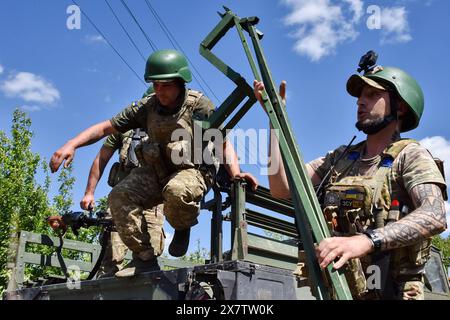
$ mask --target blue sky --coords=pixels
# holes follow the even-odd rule
[[[164,22],[212,90],[218,99],[207,88],[206,93],[217,106],[233,89],[232,84],[198,53],[199,44],[220,19],[215,11],[223,11],[221,6],[226,5],[241,17],[258,16],[261,20],[258,27],[265,35],[262,44],[273,75],[277,83],[284,79],[288,84],[287,110],[301,150],[307,162],[348,141],[356,134],[360,141],[363,137],[355,128],[356,101],[345,92],[345,84],[348,77],[355,72],[360,56],[372,48],[380,54],[380,65],[394,65],[409,71],[424,88],[426,106],[420,127],[404,136],[424,141],[434,154],[450,162],[450,135],[447,100],[450,68],[446,54],[450,48],[450,2],[443,0],[399,0],[395,1],[339,0],[226,1],[150,1]],[[33,149],[48,160],[54,151],[83,129],[97,122],[110,118],[131,102],[138,99],[145,90],[145,86],[128,68],[90,24],[85,17],[81,17],[81,30],[69,30],[66,25],[69,15],[66,11],[72,1],[54,0],[42,1],[2,0],[0,6],[0,130],[9,131],[13,108],[19,107],[27,111],[32,119],[34,132]],[[129,40],[103,0],[77,2],[142,79],[145,62]],[[143,0],[127,0],[126,2],[158,49],[173,48]],[[216,53],[237,70],[251,83],[253,78],[236,33],[231,33],[229,37],[218,45]],[[74,174],[77,180],[74,188],[75,211],[83,194],[90,165],[101,145],[99,143],[78,150],[74,162]],[[108,0],[111,6],[146,58],[153,50],[119,0]],[[239,124],[240,128],[267,128],[269,122],[259,107],[255,106]],[[199,225],[192,230],[191,250],[196,239],[200,239],[203,247],[209,248],[209,213],[202,213]],[[267,178],[259,174],[259,166],[243,164],[242,168],[257,175],[262,185],[267,185]],[[110,192],[104,178],[97,189],[97,198]],[[373,29],[373,9],[379,9],[380,29]],[[194,81],[189,87],[200,89],[200,85]],[[172,235],[173,229],[167,225],[167,233]]]

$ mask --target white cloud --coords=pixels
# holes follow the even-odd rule
[[[381,43],[404,43],[412,40],[412,36],[410,35],[409,22],[408,24],[407,13],[405,7],[389,7],[381,9],[381,24],[382,36]]]
[[[28,72],[20,72],[15,74],[10,75],[8,79],[3,82],[0,86],[0,90],[5,93],[9,97],[18,97],[28,102],[34,102],[51,104],[60,99],[60,93],[51,83],[42,77]]]
[[[363,0],[281,0],[281,2],[289,8],[290,12],[283,20],[286,25],[293,28],[290,34],[295,40],[294,49],[297,53],[307,56],[313,61],[318,61],[327,55],[334,54],[338,45],[355,40],[360,35],[356,28],[361,22],[366,14]],[[405,43],[412,40],[408,19],[408,13],[404,6],[399,6],[395,7],[386,7],[380,8],[381,34],[381,43]]]
[[[4,72],[4,68],[1,64],[0,67],[0,75]]]
[[[107,43],[105,39],[100,35],[86,35],[85,38],[84,37],[86,43],[91,44],[98,43],[102,43],[106,44]]]
[[[446,178],[449,179],[450,177],[450,141],[446,140],[443,136],[434,136],[432,137],[426,137],[420,141],[421,145],[428,149],[434,157],[441,159],[444,163],[444,169]]]
[[[359,0],[345,0],[343,1],[349,3],[351,11],[353,11],[354,15],[352,21],[356,23],[360,21],[360,20],[364,14],[364,5],[363,1]]]
[[[294,50],[300,54],[308,56],[313,61],[318,61],[322,58],[333,53],[338,45],[346,41],[352,41],[359,35],[355,28],[356,24],[360,22],[363,15],[363,0],[342,0],[338,5],[336,1],[328,0],[281,0],[284,4],[292,9],[291,13],[284,18],[284,23],[289,26],[294,27],[295,31],[291,35],[296,39]]]
[[[25,111],[32,112],[37,112],[42,110],[42,107],[34,105],[23,105],[23,106],[19,108]]]
[[[420,141],[421,145],[428,149],[432,153],[434,157],[438,158],[444,161],[444,170],[447,181],[449,181],[450,173],[450,141],[446,140],[443,136],[435,136],[433,137],[428,137]],[[447,214],[447,223],[450,227],[450,203],[446,201],[445,205]],[[440,236],[446,237],[450,235],[450,230],[448,229]]]

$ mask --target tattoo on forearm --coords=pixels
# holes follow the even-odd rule
[[[405,217],[398,221],[376,231],[383,241],[383,245],[384,249],[392,249],[400,247],[407,246],[435,235],[445,230],[446,226],[446,219],[445,206],[440,188],[434,184],[422,184],[415,187],[411,191],[411,196],[416,209]]]

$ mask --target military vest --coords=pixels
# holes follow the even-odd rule
[[[375,229],[384,227],[388,223],[402,218],[401,205],[390,208],[398,196],[392,193],[390,174],[394,160],[407,145],[419,142],[409,139],[402,139],[388,146],[383,152],[376,173],[371,176],[357,176],[352,170],[362,154],[365,142],[360,143],[349,150],[348,155],[339,161],[331,173],[330,182],[326,189],[322,207],[329,228],[333,235],[340,236],[350,236],[363,233],[366,229]],[[416,266],[418,271],[429,258],[431,240],[426,240],[414,245],[393,250],[390,257],[389,272],[393,279],[400,278],[403,272],[410,276],[416,276],[415,271],[410,268]],[[370,255],[360,259],[353,259],[349,261],[346,275],[353,297],[362,298],[367,291],[365,272],[372,263]]]
[[[174,114],[170,114],[164,113],[159,110],[156,98],[154,94],[148,97],[146,108],[148,108],[147,121],[147,128],[149,132],[149,136],[148,141],[140,146],[137,150],[138,157],[143,164],[153,166],[158,174],[160,180],[178,170],[197,167],[193,162],[194,149],[193,118],[194,110],[203,94],[195,90],[187,89],[186,96],[179,110]],[[172,134],[178,129],[176,136],[182,135],[182,139],[173,141]]]

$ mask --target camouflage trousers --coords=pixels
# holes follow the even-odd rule
[[[105,251],[97,276],[108,275],[113,275],[122,268],[122,264],[126,255],[128,248],[123,242],[118,232],[112,231],[108,240]],[[149,232],[155,234],[155,239],[160,239],[163,243],[156,242],[152,244],[155,247],[164,247],[164,235],[159,237],[157,235],[164,232],[162,228],[164,219],[163,212],[163,204],[146,211],[144,215],[147,224],[147,228],[154,228],[155,225],[157,229]],[[111,212],[109,207],[107,210],[108,214],[107,218],[111,218]]]
[[[164,247],[157,248],[152,244],[156,242],[163,243],[159,238],[163,234],[152,233],[148,230],[156,230],[148,225],[143,216],[152,208],[162,203],[164,204],[164,214],[167,220],[174,229],[180,230],[188,228],[196,224],[200,208],[200,201],[212,182],[209,178],[205,179],[202,173],[196,169],[185,169],[177,171],[165,179],[165,183],[161,183],[152,167],[145,166],[135,169],[111,191],[108,199],[112,215],[121,238],[130,250],[136,253],[152,249],[155,256],[161,255]],[[159,223],[156,219],[153,223]]]

